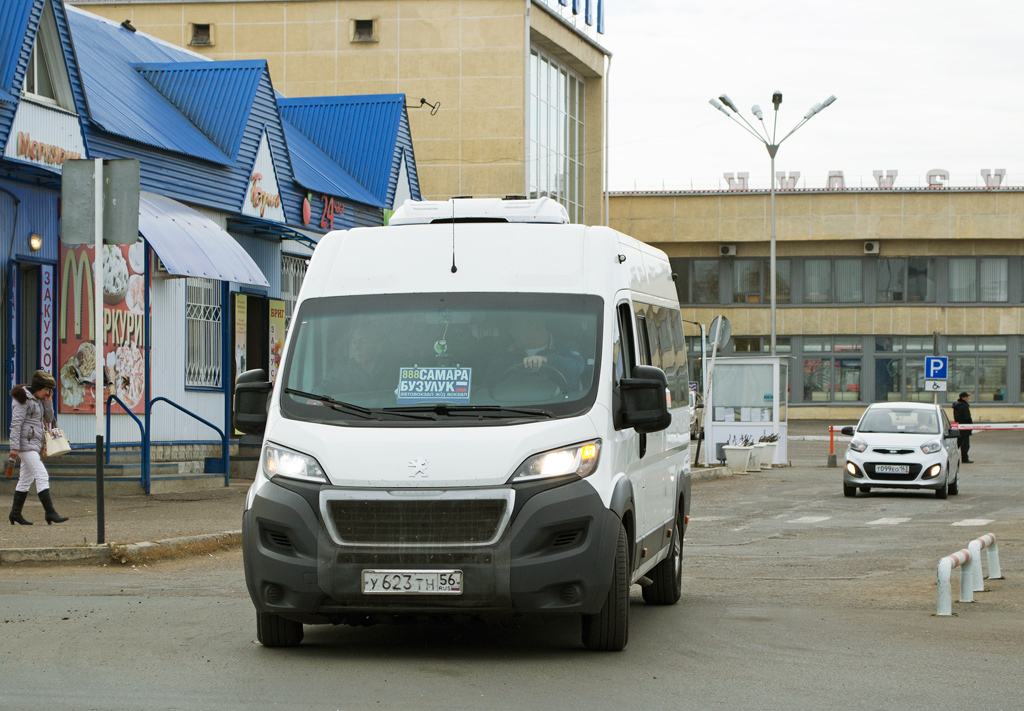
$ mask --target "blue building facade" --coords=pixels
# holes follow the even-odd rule
[[[223,428],[230,419],[231,386],[238,371],[259,366],[273,373],[308,257],[320,235],[332,230],[383,224],[397,201],[420,196],[403,95],[288,100],[274,91],[265,60],[213,61],[54,0],[0,0],[0,175],[0,275],[3,281],[3,374],[8,387],[42,367],[58,375],[58,419],[74,445],[94,442],[95,362],[100,357],[106,382],[98,395],[115,394],[121,403],[111,416],[111,441],[139,440],[139,429],[121,405],[142,418],[160,396]],[[137,245],[104,248],[103,324],[92,323],[92,248],[68,246],[61,241],[63,168],[68,159],[137,159],[141,175],[139,238]],[[168,408],[147,421],[152,442],[179,443],[217,441],[216,433],[199,421]],[[87,344],[103,328],[104,354]],[[0,437],[7,435],[8,403]],[[320,119],[311,107],[327,106]]]

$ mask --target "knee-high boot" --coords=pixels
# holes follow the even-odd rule
[[[9,520],[12,526],[16,523],[23,525],[32,525],[32,523],[23,517],[22,512],[24,504],[27,498],[28,492],[15,491],[12,508],[9,514]]]
[[[57,513],[53,505],[49,488],[38,492],[39,499],[43,506],[45,513],[45,519],[48,525],[55,523],[61,523],[67,521],[68,517],[64,517]]]

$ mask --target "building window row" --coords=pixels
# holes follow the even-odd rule
[[[872,257],[860,258],[797,258],[776,260],[776,304],[906,304],[931,303],[1024,303],[1024,265],[1019,257]],[[684,304],[770,304],[770,261],[766,258],[723,258],[701,259],[677,258],[672,260],[680,302]]]
[[[776,352],[791,359],[791,404],[800,405],[846,403],[863,405],[883,401],[932,401],[936,394],[925,389],[925,358],[937,352],[949,358],[947,391],[938,393],[940,402],[953,403],[961,391],[967,391],[977,403],[1024,403],[1024,336],[866,336],[799,336],[777,338]],[[765,336],[735,336],[720,355],[725,357],[769,352],[769,338]],[[701,346],[699,337],[689,336],[687,343],[693,365],[690,379],[701,383]]]

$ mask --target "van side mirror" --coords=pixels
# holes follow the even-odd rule
[[[634,366],[631,377],[620,380],[621,405],[620,420],[623,427],[633,427],[638,433],[645,434],[664,430],[671,424],[672,418],[668,410],[667,387],[667,377],[662,369],[650,366]]]
[[[233,424],[235,429],[247,434],[262,435],[266,427],[268,403],[271,387],[266,371],[262,369],[255,369],[246,371],[239,375],[236,381],[234,400],[234,413]]]
[[[855,434],[855,427],[850,426],[846,426],[841,429],[841,434],[851,436]]]

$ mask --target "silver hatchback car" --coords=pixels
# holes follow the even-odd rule
[[[960,459],[956,431],[951,429],[948,419],[940,406],[928,403],[888,402],[871,404],[864,412],[856,428],[844,426],[842,433],[853,437],[847,450],[843,478],[844,496],[854,497],[858,491],[867,493],[873,488],[912,488],[934,489],[939,499],[960,493],[958,479]]]

